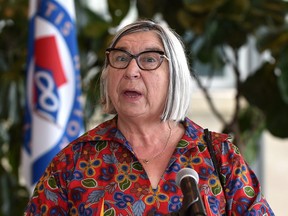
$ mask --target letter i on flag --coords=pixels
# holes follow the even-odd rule
[[[27,72],[26,91],[25,121],[24,128],[24,146],[23,144],[21,171],[30,190],[32,190],[47,166],[55,155],[67,144],[78,137],[83,131],[83,120],[82,107],[80,99],[81,95],[81,90],[79,64],[79,58],[76,38],[75,15],[74,0],[30,0],[29,11],[29,31]]]

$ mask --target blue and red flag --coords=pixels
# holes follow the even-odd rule
[[[24,144],[22,154],[22,173],[29,188],[32,189],[53,157],[67,144],[78,137],[83,131],[83,119],[81,97],[81,85],[79,57],[76,36],[75,13],[74,0],[30,0],[29,17],[29,31],[27,72],[26,89],[26,97],[24,135]]]

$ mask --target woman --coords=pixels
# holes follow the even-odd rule
[[[220,162],[223,188],[217,175],[217,171],[214,167],[204,139],[203,129],[185,116],[190,103],[191,83],[191,77],[182,43],[178,36],[166,26],[162,26],[151,21],[144,20],[130,24],[119,31],[106,52],[106,62],[102,72],[101,87],[103,108],[106,113],[116,114],[114,118],[97,126],[70,144],[55,157],[36,186],[35,191],[26,209],[26,215],[100,215],[104,213],[108,215],[162,215],[180,211],[182,204],[183,195],[181,189],[175,183],[176,174],[181,169],[187,167],[193,168],[199,175],[199,189],[206,211],[208,215],[274,215],[261,192],[259,182],[233,144],[229,142],[227,135],[212,133],[214,148],[217,154],[216,158]]]

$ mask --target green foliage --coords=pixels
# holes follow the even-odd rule
[[[1,14],[0,45],[0,132],[0,201],[1,205],[0,214],[6,216],[19,215],[23,210],[27,203],[28,197],[28,193],[26,189],[19,184],[19,178],[18,171],[20,163],[20,149],[22,144],[23,110],[25,94],[24,89],[26,51],[28,23],[27,20],[27,2],[19,0],[16,7],[14,1],[1,1],[0,14]],[[17,203],[17,208],[14,207]]]
[[[249,106],[244,108],[240,111],[238,116],[239,128],[241,132],[241,136],[240,139],[244,140],[245,144],[245,148],[242,148],[243,151],[241,152],[245,157],[249,164],[252,164],[257,157],[259,153],[259,144],[261,140],[262,131],[265,129],[265,119],[263,114],[259,109],[254,106]]]
[[[288,137],[287,127],[288,121],[288,66],[287,62],[288,50],[288,26],[286,18],[288,9],[288,1],[276,0],[160,0],[136,0],[136,6],[140,18],[157,18],[161,17],[179,34],[183,36],[193,67],[198,70],[197,65],[205,65],[212,78],[215,71],[221,71],[226,64],[232,65],[236,80],[235,87],[237,91],[235,100],[236,104],[233,118],[227,122],[222,119],[210,102],[212,109],[222,122],[224,131],[234,134],[236,145],[247,147],[247,158],[252,160],[257,150],[253,144],[258,140],[263,130],[267,129],[276,136],[283,137]],[[28,199],[28,192],[20,183],[20,178],[18,173],[20,162],[20,151],[23,140],[22,134],[23,124],[23,114],[25,98],[25,72],[27,53],[28,29],[28,0],[0,0],[0,101],[0,201],[1,205],[0,214],[5,216],[16,215],[21,215]],[[98,15],[86,5],[84,0],[75,1],[76,6],[78,38],[81,66],[83,94],[85,98],[85,120],[89,121],[99,105],[99,81],[100,73],[105,57],[105,50],[111,39],[114,30],[126,16],[133,2],[124,0],[107,0],[108,5],[107,18]],[[245,80],[240,79],[240,74],[238,54],[239,49],[245,45],[249,37],[253,37],[256,41],[259,54],[270,51],[272,61],[267,61],[262,64]],[[233,52],[233,59],[224,51],[228,46]],[[200,87],[208,94],[207,88],[199,82]],[[244,98],[247,102],[244,107],[240,102]],[[17,208],[13,207],[17,203]],[[205,96],[209,99],[209,95]]]
[[[248,106],[256,106],[264,116],[266,128],[273,134],[280,137],[288,137],[288,133],[283,129],[287,127],[288,118],[287,113],[288,66],[287,63],[288,38],[287,31],[288,24],[286,18],[288,9],[288,5],[287,1],[277,0],[231,0],[227,1],[217,0],[192,0],[174,1],[162,0],[162,8],[158,8],[158,3],[154,3],[155,6],[142,3],[140,7],[145,7],[154,9],[154,13],[145,13],[149,9],[141,8],[139,15],[142,17],[148,17],[153,18],[156,14],[160,12],[169,25],[185,38],[186,47],[191,47],[190,57],[196,71],[198,70],[197,65],[205,65],[213,75],[214,71],[218,71],[228,64],[232,65],[236,80],[235,86],[237,90],[236,101],[236,105],[233,117],[230,122],[224,122],[222,117],[224,131],[238,134],[234,142],[239,145],[244,145],[249,142],[249,137],[245,140],[238,138],[246,131],[252,129],[247,124],[245,129],[239,126],[241,109],[247,109],[239,104],[244,97],[248,102]],[[250,77],[246,80],[240,79],[240,73],[238,53],[240,48],[246,45],[249,37],[253,37],[256,41],[259,54],[267,51],[271,51],[271,57],[275,62],[264,62],[257,71],[251,71]],[[166,7],[173,3],[173,12],[167,12]],[[228,46],[233,53],[232,57],[224,51]],[[190,37],[184,37],[187,32],[192,33]],[[281,74],[277,76],[274,74]]]
[[[288,127],[288,111],[288,104],[284,101],[278,85],[278,81],[279,77],[274,73],[275,67],[274,65],[267,63],[260,68],[241,85],[240,90],[250,103],[250,104],[255,106],[262,110],[265,116],[266,122],[266,126],[269,131],[276,136],[281,137],[287,137],[287,132],[286,128]]]
[[[124,0],[108,0],[108,3],[109,13],[112,19],[112,23],[111,21],[112,26],[116,26],[124,19],[128,12],[130,8],[130,1]]]

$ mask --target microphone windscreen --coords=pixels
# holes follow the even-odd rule
[[[176,178],[176,182],[177,186],[181,187],[180,186],[180,184],[183,178],[187,177],[191,177],[195,179],[195,180],[198,185],[199,180],[199,176],[197,172],[194,169],[190,168],[184,168],[182,169],[177,173]]]

